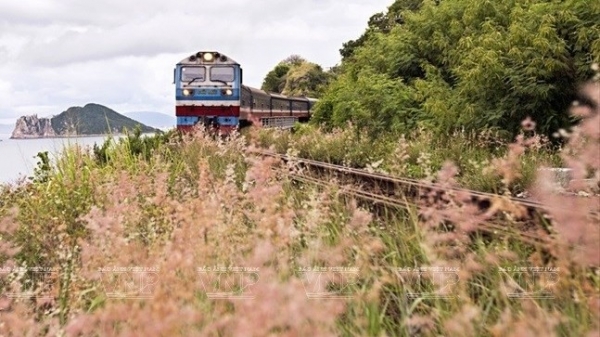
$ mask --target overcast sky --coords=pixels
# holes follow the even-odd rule
[[[58,114],[71,106],[81,106],[91,102],[102,104],[121,112],[140,111],[156,111],[170,114],[174,112],[173,68],[176,63],[190,54],[202,50],[216,50],[229,56],[241,64],[244,70],[245,85],[260,87],[263,78],[278,62],[292,54],[298,54],[327,68],[340,62],[339,50],[344,42],[358,37],[364,30],[371,15],[385,10],[394,0],[213,0],[154,0],[136,1],[114,0],[22,0],[18,1],[0,0],[0,123],[12,123],[21,115],[37,114],[41,117]]]

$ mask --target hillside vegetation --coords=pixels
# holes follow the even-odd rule
[[[139,127],[143,133],[154,132],[157,130],[137,121],[120,114],[113,110],[104,106],[97,104],[88,104],[83,107],[72,107],[51,119],[52,127],[58,135],[78,134],[79,135],[93,135],[117,133],[121,133],[126,129],[131,131]]]
[[[318,65],[308,61],[297,55],[292,55],[278,64],[266,76],[263,82],[261,89],[268,92],[280,93],[284,95],[295,96],[320,97],[331,76],[330,73],[326,72]]]
[[[387,12],[374,15],[365,34],[356,40],[347,42],[341,52],[344,58],[337,77],[326,89],[317,107],[314,122],[340,127],[349,122],[375,136],[383,132],[406,133],[418,127],[423,127],[440,135],[446,135],[456,130],[479,131],[484,128],[496,129],[511,139],[519,132],[521,122],[529,116],[537,123],[537,132],[550,136],[559,129],[571,126],[573,121],[566,111],[576,96],[577,86],[592,77],[592,63],[600,61],[600,2],[592,0],[547,1],[535,0],[482,1],[476,0],[448,0],[432,1],[396,0]]]

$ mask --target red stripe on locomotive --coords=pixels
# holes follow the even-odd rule
[[[220,107],[210,106],[176,106],[176,116],[181,117],[195,117],[206,116],[229,117],[239,117],[240,110],[239,106]]]

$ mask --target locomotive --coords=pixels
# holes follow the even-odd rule
[[[297,122],[305,122],[311,117],[311,110],[317,100],[312,98],[287,96],[268,92],[243,85],[243,71],[239,63],[222,53],[211,51],[201,51],[189,56],[177,63],[174,72],[176,104],[177,129],[184,132],[189,131],[199,124],[211,128],[221,134],[226,135],[237,129],[257,123],[264,127],[290,128]]]

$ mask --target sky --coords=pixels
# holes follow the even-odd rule
[[[22,0],[18,1],[0,0],[0,123],[11,124],[20,116],[36,114],[41,117],[56,115],[72,106],[82,106],[88,103],[102,104],[122,113],[134,111],[155,111],[174,115],[174,98],[173,69],[176,63],[193,53],[203,50],[213,50],[227,55],[242,65],[245,85],[260,87],[264,76],[280,61],[295,53],[326,68],[340,63],[339,50],[344,42],[358,38],[365,30],[370,16],[386,9],[394,0],[213,0],[155,0],[135,1],[113,0]]]

